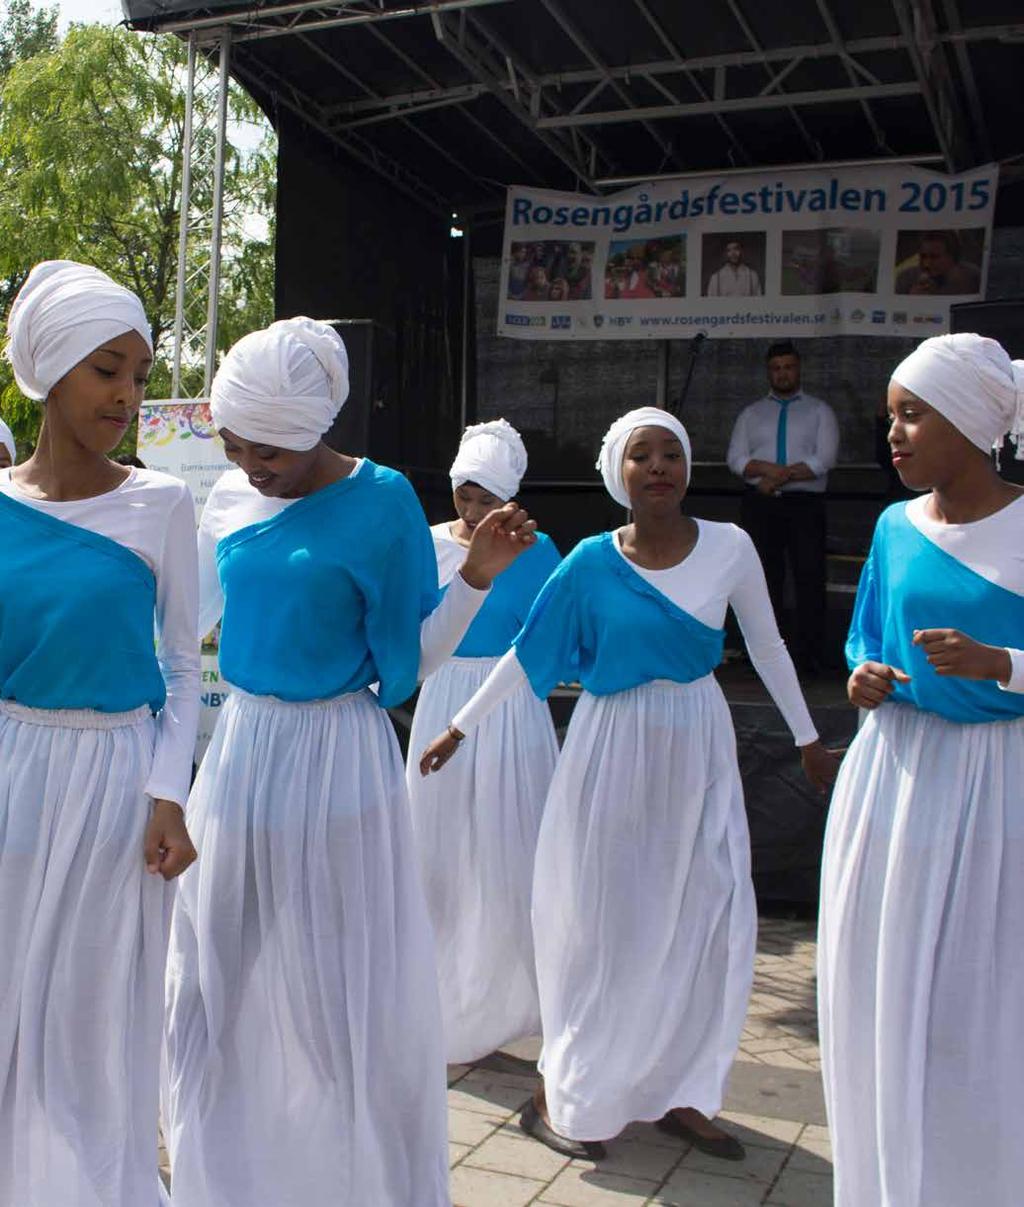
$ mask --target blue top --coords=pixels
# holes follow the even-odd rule
[[[524,624],[535,599],[549,576],[560,564],[560,555],[552,540],[545,534],[538,532],[536,544],[532,545],[496,578],[487,597],[455,652],[460,657],[497,657],[505,653]]]
[[[52,710],[88,709],[108,713],[127,712],[147,704],[155,714],[162,708],[167,693],[156,655],[154,636],[156,580],[152,570],[135,552],[104,536],[44,513],[0,492],[0,697],[34,708]]]
[[[401,474],[365,459],[359,472],[298,500],[270,518],[232,532],[217,544],[218,572],[224,596],[219,665],[226,680],[248,692],[294,701],[325,699],[380,683],[379,702],[387,708],[401,703],[415,691],[420,657],[420,626],[439,601],[435,555],[430,531],[414,490]]]
[[[865,661],[877,661],[900,668],[912,678],[909,684],[896,683],[890,698],[957,722],[970,723],[1012,720],[1024,716],[1024,695],[1001,691],[995,682],[940,676],[931,667],[922,648],[912,643],[915,629],[954,628],[983,643],[1001,647],[1019,647],[1024,629],[1024,598],[989,581],[929,540],[907,517],[905,501],[890,506],[878,520],[869,556],[862,572],[845,653],[851,670]]]
[[[721,661],[725,630],[708,626],[680,608],[633,569],[613,546],[613,534],[606,533],[583,540],[548,578],[513,645],[535,693],[545,698],[559,682],[577,679],[594,696],[623,691],[657,679],[688,683],[709,674]]]

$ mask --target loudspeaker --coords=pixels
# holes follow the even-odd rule
[[[1024,298],[1000,301],[953,304],[950,308],[950,331],[954,333],[963,332],[972,332],[998,340],[1014,360],[1024,358]]]
[[[349,363],[350,389],[348,400],[324,439],[331,448],[356,456],[368,456],[381,463],[391,465],[400,459],[400,430],[395,378],[394,336],[387,329],[370,319],[328,321],[345,342]]]
[[[1024,359],[1024,298],[999,301],[956,304],[950,307],[950,332],[972,332],[998,340],[1013,359]],[[1017,459],[1012,441],[1007,441],[1000,457],[1000,475],[1017,484],[1024,484],[1024,460]],[[1019,452],[1024,456],[1024,443]]]

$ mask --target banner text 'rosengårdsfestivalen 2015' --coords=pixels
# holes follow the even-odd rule
[[[498,334],[527,339],[679,338],[703,329],[726,336],[830,335],[840,333],[926,335],[947,330],[950,303],[983,297],[999,167],[991,166],[952,177],[920,169],[884,167],[752,173],[724,178],[711,176],[651,184],[604,197],[511,187],[508,196],[498,314]]]

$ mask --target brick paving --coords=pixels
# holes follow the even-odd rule
[[[814,1006],[814,931],[811,923],[765,919],[761,921],[754,987],[740,1051],[733,1072],[721,1121],[747,1146],[746,1160],[735,1163],[713,1159],[645,1124],[634,1124],[607,1145],[607,1158],[598,1164],[565,1159],[523,1135],[518,1126],[518,1111],[532,1093],[537,1042],[528,1042],[473,1066],[449,1069],[449,1117],[453,1207],[719,1207],[830,1207],[832,1200],[831,1158],[820,1087],[820,1062]]]

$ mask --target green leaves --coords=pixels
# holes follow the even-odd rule
[[[36,9],[30,0],[6,0],[0,22],[0,78],[5,77],[16,62],[53,49],[57,46],[57,7]]]
[[[73,26],[58,45],[51,26],[23,0],[10,0],[0,31],[0,73],[9,47],[13,64],[0,85],[0,306],[4,315],[30,267],[41,259],[72,258],[97,265],[140,294],[152,324],[158,357],[149,395],[166,394],[177,266],[187,52],[180,40],[94,25]],[[263,124],[266,131],[260,144],[250,151],[229,150],[225,172],[225,222],[219,347],[272,318],[275,141],[252,100],[235,87],[231,97],[232,119]],[[34,438],[40,408],[18,406],[7,363],[0,366],[0,408],[21,442]],[[41,51],[17,62],[18,49],[37,45]],[[212,131],[200,122],[199,137],[212,137]],[[193,251],[197,262],[206,254],[199,246]],[[199,180],[198,205],[206,203]]]

